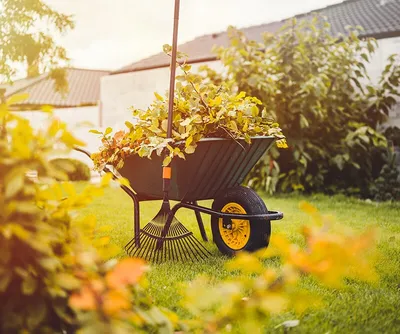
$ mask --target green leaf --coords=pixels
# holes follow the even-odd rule
[[[363,53],[362,55],[361,53],[361,57],[366,61],[369,62],[369,59],[367,54]]]
[[[168,44],[164,44],[163,47],[163,52],[167,54],[171,53],[172,49],[172,46]]]

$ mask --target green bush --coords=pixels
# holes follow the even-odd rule
[[[386,158],[386,162],[380,171],[379,175],[370,186],[370,197],[377,201],[393,201],[400,200],[400,190],[399,171],[397,170],[396,161],[395,163],[396,156],[394,152],[389,148]]]
[[[75,159],[65,158],[58,158],[50,161],[50,164],[55,168],[63,172],[67,175],[69,181],[89,181],[91,176],[90,168],[84,163],[80,161]]]
[[[365,64],[370,61],[376,47],[376,40],[358,38],[358,29],[350,29],[347,34],[337,38],[333,37],[328,23],[316,17],[313,21],[290,22],[278,34],[265,34],[262,44],[248,39],[243,33],[232,28],[228,30],[231,46],[217,49],[217,55],[225,66],[224,75],[207,68],[203,68],[207,77],[215,83],[231,83],[232,91],[242,91],[261,100],[267,112],[275,117],[287,139],[289,150],[272,150],[250,175],[248,180],[254,187],[271,192],[275,191],[342,192],[368,196],[370,186],[378,175],[385,162],[384,155],[387,145],[386,138],[376,130],[387,119],[388,111],[396,101],[395,97],[399,95],[400,77],[399,58],[395,55],[391,56],[376,85],[370,82]]]

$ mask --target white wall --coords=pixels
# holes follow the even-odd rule
[[[125,121],[131,119],[131,113],[128,109],[132,106],[142,109],[146,109],[154,99],[154,92],[163,93],[169,88],[169,67],[107,76],[101,78],[101,98],[104,121],[104,125],[123,130]],[[400,53],[400,37],[379,40],[377,50],[371,61],[367,66],[371,79],[375,82],[377,82],[379,75],[383,70],[386,64],[387,58],[394,53]],[[222,71],[223,67],[219,61],[208,62],[208,63],[195,64],[191,67],[195,70],[201,65],[206,64],[219,71]],[[400,105],[398,105],[398,112],[391,112],[391,123],[396,124],[400,127]]]
[[[131,107],[142,109],[146,109],[154,99],[154,91],[162,95],[169,89],[169,78],[170,68],[161,68],[141,71],[114,75],[104,76],[101,80],[101,94],[102,108],[104,120],[104,126],[109,126],[116,128],[123,129],[125,121],[131,119],[132,115],[129,109]],[[196,71],[199,66],[205,64],[217,70],[222,70],[223,66],[219,61],[215,61],[192,65],[192,70]],[[179,69],[177,69],[177,76],[179,73]]]

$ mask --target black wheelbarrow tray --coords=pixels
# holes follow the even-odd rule
[[[200,213],[211,215],[211,224],[213,239],[220,251],[227,255],[233,255],[240,250],[253,251],[268,245],[271,232],[271,221],[283,219],[283,213],[276,211],[268,211],[264,201],[251,189],[240,185],[252,168],[269,148],[274,144],[275,138],[271,136],[258,136],[251,138],[251,145],[242,140],[238,140],[218,138],[207,138],[200,140],[194,153],[186,156],[186,160],[178,158],[173,159],[171,163],[172,174],[171,179],[170,199],[179,202],[171,210],[169,214],[174,217],[179,208],[190,209],[194,211],[203,241],[208,241]],[[140,209],[139,205],[140,201],[159,200],[163,199],[162,178],[162,157],[155,156],[150,159],[132,155],[126,159],[123,167],[119,172],[121,176],[129,180],[131,188],[121,185],[122,189],[132,198],[134,205],[134,239],[135,247],[140,247]],[[213,199],[212,208],[198,205],[197,201]],[[84,150],[78,149],[87,154],[91,155]],[[119,177],[114,174],[115,179]]]

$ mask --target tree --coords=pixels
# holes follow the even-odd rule
[[[33,77],[45,71],[50,71],[52,77],[55,81],[57,89],[61,89],[66,87],[66,83],[63,70],[56,69],[68,61],[66,50],[57,44],[54,38],[55,34],[62,34],[75,27],[71,16],[56,11],[51,8],[41,0],[0,0],[0,81],[11,81],[16,74],[16,64],[24,64],[26,67],[26,73],[28,77]]]
[[[383,161],[380,157],[386,150],[386,138],[376,131],[378,127],[386,118],[391,105],[396,102],[395,95],[399,96],[400,70],[396,56],[391,56],[377,86],[370,82],[364,63],[369,61],[376,47],[376,42],[372,39],[362,40],[358,38],[358,29],[350,29],[347,35],[332,37],[329,24],[315,17],[312,21],[292,22],[286,26],[276,35],[265,34],[262,43],[249,40],[240,32],[232,28],[228,32],[230,39],[230,47],[217,49],[218,56],[227,69],[227,74],[221,75],[205,67],[206,75],[215,82],[230,82],[233,90],[243,91],[260,99],[268,112],[274,114],[288,140],[289,150],[274,151],[257,166],[249,180],[252,186],[273,191],[277,189],[333,192],[341,190],[350,191],[367,195],[368,186],[379,173]]]

